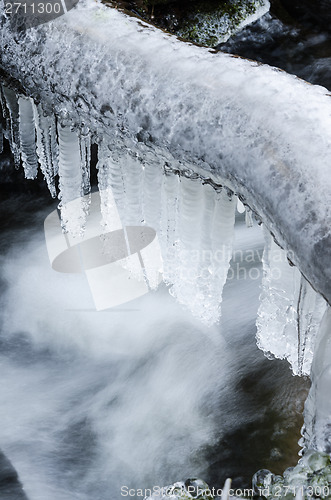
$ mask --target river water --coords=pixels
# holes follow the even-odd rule
[[[258,225],[248,230],[240,218],[237,224],[235,257],[224,295],[222,320],[219,326],[207,329],[178,306],[165,288],[117,309],[97,313],[94,309],[87,284],[83,276],[57,273],[50,268],[43,231],[43,220],[55,206],[41,188],[21,179],[21,190],[9,181],[3,185],[4,198],[1,204],[1,219],[4,229],[1,249],[2,305],[0,369],[2,382],[0,392],[0,440],[2,451],[15,467],[29,500],[89,499],[104,500],[121,498],[121,487],[146,488],[170,483],[193,476],[202,477],[213,486],[221,486],[227,476],[231,476],[238,487],[249,486],[251,476],[258,468],[267,467],[279,472],[296,461],[302,406],[307,383],[291,375],[287,362],[267,360],[255,345],[255,323],[261,275],[262,230]],[[4,463],[3,484],[8,499],[17,498],[18,484],[8,474],[8,465]]]
[[[43,230],[43,220],[56,207],[41,184],[23,180],[20,173],[13,173],[10,161],[3,155],[1,161],[1,191],[0,218],[2,227],[1,258],[0,447],[4,455],[0,459],[0,498],[6,500],[22,499],[37,500],[117,500],[121,498],[121,488],[151,488],[198,476],[216,488],[222,485],[226,477],[233,477],[235,487],[249,487],[251,475],[260,468],[268,468],[277,473],[296,463],[302,418],[301,413],[308,386],[307,381],[292,376],[287,362],[266,359],[255,345],[255,323],[262,272],[260,262],[263,249],[263,236],[259,225],[247,230],[240,215],[236,225],[236,250],[228,283],[225,287],[220,324],[208,329],[175,303],[165,287],[114,310],[96,313],[84,276],[56,273],[49,265]],[[280,19],[268,15],[225,44],[222,49],[277,65],[313,82],[331,86],[329,64],[330,46],[327,32],[315,25],[290,26]]]
[[[315,11],[317,17],[313,19],[303,6],[297,16],[293,17],[293,13],[284,7],[281,1],[272,1],[271,11],[257,21],[245,28],[226,42],[218,47],[222,51],[233,53],[243,57],[253,59],[282,69],[311,83],[331,89],[331,44],[330,17],[331,7],[328,8],[328,16],[326,16],[326,6],[328,2],[324,2],[324,12],[322,8],[324,1],[308,2]],[[293,0],[293,7],[301,2]]]

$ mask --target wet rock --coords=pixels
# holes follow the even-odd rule
[[[0,496],[1,500],[28,500],[26,495],[21,484],[16,471],[11,463],[5,455],[0,451]]]
[[[118,0],[115,3],[139,15],[147,21],[152,22],[157,26],[175,34],[187,40],[203,45],[213,47],[229,38],[234,33],[239,30],[245,21],[250,17],[261,11],[261,15],[268,10],[268,4],[266,0],[164,0],[130,0],[125,2]]]
[[[238,31],[247,20],[259,11],[265,13],[268,9],[266,2],[262,0],[230,0],[223,2],[218,2],[216,6],[214,2],[197,2],[181,23],[177,31],[178,35],[184,38],[202,45],[213,46],[225,41],[233,34]]]
[[[300,21],[305,21],[309,23],[313,20],[325,28],[331,30],[331,15],[330,0],[276,0],[281,3],[288,12],[296,19]]]

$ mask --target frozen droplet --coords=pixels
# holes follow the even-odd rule
[[[238,197],[237,200],[237,210],[239,214],[240,212],[240,214],[245,212],[245,207],[244,205]]]
[[[264,489],[269,487],[272,482],[273,482],[274,476],[269,470],[265,469],[261,469],[254,474],[252,480],[252,487],[256,495],[260,495],[260,490]]]
[[[330,457],[328,454],[319,452],[315,451],[317,452],[309,452],[306,456],[306,460],[307,464],[313,472],[318,471],[330,465]]]

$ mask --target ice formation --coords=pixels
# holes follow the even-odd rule
[[[209,487],[207,483],[199,479],[195,478],[193,479],[189,479],[184,482],[177,482],[162,488],[154,488],[150,496],[146,496],[144,500],[188,500],[192,499],[199,500],[214,500],[216,494],[220,500],[231,500],[239,497],[234,495],[235,490],[231,489],[231,480],[227,479],[224,484],[223,488],[218,488],[218,489]],[[245,492],[251,492],[251,490],[245,490]]]
[[[13,155],[16,168],[19,168],[20,164],[20,153],[19,130],[19,122],[18,118],[19,114],[18,102],[16,94],[12,89],[3,86],[0,94],[2,109],[3,116],[5,121],[5,127],[4,131],[1,131],[1,136],[3,132],[5,138],[9,141],[11,149]]]
[[[229,189],[211,185],[207,179],[203,179],[189,169],[178,164],[171,167],[165,163],[162,168],[155,164],[154,157],[135,155],[125,152],[116,155],[115,160],[106,142],[102,141],[99,145],[98,177],[101,196],[105,197],[104,190],[111,188],[123,226],[147,225],[155,229],[160,243],[163,262],[163,279],[170,287],[170,293],[196,316],[207,324],[217,323],[220,314],[220,303],[232,253],[235,211],[237,198]],[[104,217],[107,210],[107,200],[102,204]]]
[[[140,144],[135,152],[129,149],[113,152],[111,145],[105,137],[99,140],[98,180],[102,203],[103,224],[111,226],[108,189],[113,193],[123,226],[148,225],[156,230],[161,247],[163,262],[163,279],[170,287],[170,293],[197,317],[207,324],[215,323],[219,319],[222,294],[231,258],[236,206],[241,213],[246,208],[231,189],[197,173],[193,166],[177,162],[159,150],[160,165],[155,165],[155,157],[150,148]],[[26,178],[34,178],[37,174],[37,157],[51,193],[54,197],[57,187],[57,175],[63,229],[75,236],[83,235],[89,207],[90,178],[89,169],[91,137],[88,128],[77,129],[66,112],[55,118],[48,114],[31,99],[16,95],[3,85],[2,96],[10,96],[10,102],[3,98],[4,113],[11,117],[10,108],[19,110],[19,131],[13,149],[20,152]],[[287,357],[295,374],[309,374],[316,331],[325,308],[325,300],[315,292],[296,267],[289,265],[286,253],[275,242],[266,229],[266,244],[263,261],[265,270],[258,320],[258,344],[263,350],[281,358]],[[9,119],[8,131],[16,130],[15,117]],[[247,221],[249,226],[251,214],[248,208]]]
[[[107,214],[107,189],[111,188],[124,226],[143,225],[151,226],[157,231],[164,263],[163,278],[170,287],[170,294],[208,325],[219,320],[222,294],[231,258],[236,205],[241,213],[246,208],[228,187],[217,184],[183,164],[159,153],[164,162],[155,166],[155,157],[150,148],[140,144],[135,153],[130,150],[117,151],[114,155],[107,139],[99,139],[98,179],[101,195],[104,224],[112,226]],[[9,116],[7,136],[12,142],[13,150],[20,152],[26,178],[34,178],[37,174],[37,157],[52,196],[56,194],[56,179],[57,173],[59,178],[58,186],[63,229],[74,235],[83,235],[89,206],[88,195],[90,191],[89,170],[91,136],[86,126],[80,130],[72,124],[67,114],[57,116],[57,131],[55,117],[46,113],[30,99],[16,95],[4,85],[2,91],[3,114]],[[316,294],[297,268],[289,264],[287,253],[275,243],[269,232],[265,229],[266,245],[263,259],[265,274],[257,323],[258,331],[257,336],[259,347],[277,357],[289,359],[294,373],[309,374],[316,332],[325,308],[325,302],[322,297]],[[15,139],[12,131],[18,129],[12,109],[18,109],[19,132]],[[247,215],[248,219],[252,216],[248,209]]]
[[[315,292],[297,268],[293,266],[286,251],[282,250],[274,241],[269,232],[265,231],[265,248],[263,258],[264,276],[260,307],[258,312],[257,327],[257,338],[258,346],[263,350],[271,353],[278,358],[287,358],[291,365],[294,374],[301,375],[309,375],[313,356],[315,339],[326,305],[325,300]]]
[[[58,149],[56,129],[56,123],[54,115],[47,115],[43,110],[42,105],[34,105],[34,120],[36,132],[37,153],[40,167],[52,197],[56,197],[55,181],[55,177],[58,173]]]
[[[58,188],[63,227],[73,234],[82,235],[88,210],[90,144],[97,141],[99,154],[98,172],[100,191],[111,187],[124,225],[149,225],[157,230],[164,263],[164,279],[174,297],[208,325],[217,321],[231,253],[237,192],[245,203],[247,225],[252,224],[252,213],[258,213],[283,248],[284,263],[277,263],[273,256],[278,250],[271,238],[266,242],[264,287],[258,321],[258,343],[264,350],[289,359],[295,373],[308,373],[312,356],[314,334],[323,310],[324,302],[311,288],[310,283],[330,301],[329,226],[329,177],[327,173],[327,161],[331,146],[325,127],[330,121],[330,105],[323,88],[313,88],[283,73],[223,54],[213,55],[202,48],[190,46],[110,9],[86,1],[65,17],[19,34],[25,41],[19,46],[14,42],[9,21],[2,17],[2,37],[7,49],[1,53],[1,66],[11,78],[23,79],[27,98],[20,92],[17,96],[10,85],[3,86],[1,93],[3,113],[6,120],[6,134],[18,165],[21,157],[27,178],[35,177],[37,157],[53,197]],[[286,253],[291,251],[291,260],[300,270],[288,267]],[[277,268],[283,273],[278,282],[271,275]],[[70,79],[57,78],[64,71],[70,72]],[[293,92],[297,103],[305,100],[305,108],[293,103]],[[301,244],[300,230],[305,238],[305,249]],[[58,52],[65,42],[70,49]],[[31,74],[30,66],[38,68],[37,74]],[[267,106],[269,119],[260,109]],[[29,50],[37,43],[38,53]]]
[[[305,424],[303,430],[303,443],[306,449],[313,449],[330,454],[331,452],[331,427],[330,423],[331,405],[330,391],[331,387],[331,340],[330,336],[331,326],[331,311],[329,307],[325,313],[322,320],[316,341],[316,345],[311,372],[311,379],[312,383],[308,398],[306,400],[304,413],[305,419]]]
[[[19,114],[19,137],[21,154],[21,158],[26,178],[29,179],[33,179],[37,176],[38,162],[36,151],[36,149],[34,118],[33,103],[31,99],[20,96],[18,100]]]
[[[330,486],[331,482],[331,468],[330,457],[328,454],[314,451],[309,451],[301,458],[296,466],[286,469],[283,476],[276,475],[265,469],[258,471],[253,478],[253,487],[255,495],[261,496],[273,500],[280,498],[295,499],[299,500],[313,498],[330,498],[331,490]]]
[[[331,302],[330,233],[330,177],[328,171],[331,142],[331,105],[327,90],[315,87],[275,69],[221,53],[213,54],[207,49],[186,44],[144,23],[91,0],[79,2],[68,14],[46,24],[13,34],[10,19],[1,16],[0,68],[13,81],[20,81],[26,95],[42,105],[48,117],[54,115],[65,121],[70,116],[69,127],[76,127],[77,133],[84,135],[87,130],[98,137],[104,136],[115,160],[125,149],[144,158],[153,156],[156,164],[177,163],[188,167],[239,193],[253,211],[257,212],[282,247],[293,252],[294,263],[318,292]],[[19,111],[9,91],[4,91],[7,119],[11,117],[14,128],[8,133],[14,149],[18,141],[19,129],[17,118]],[[14,152],[18,163],[18,152]]]
[[[99,142],[99,187],[102,194],[104,222],[106,217],[107,203],[104,192],[111,187],[124,226],[147,225],[157,230],[164,264],[164,281],[171,286],[170,293],[196,316],[207,324],[215,323],[219,320],[222,292],[226,279],[232,252],[235,210],[238,202],[240,212],[245,208],[229,188],[216,184],[180,163],[166,161],[161,167],[155,165],[155,157],[141,145],[135,154],[124,150],[114,155],[105,138]],[[18,101],[20,131],[14,149],[20,151],[26,178],[36,177],[37,153],[43,174],[53,196],[56,190],[55,171],[59,178],[59,194],[63,228],[75,236],[83,233],[89,206],[87,195],[90,191],[89,178],[89,164],[90,136],[88,130],[79,131],[71,124],[67,115],[58,117],[57,136],[54,117],[48,116],[29,99],[19,96]],[[265,275],[258,320],[258,343],[262,349],[278,357],[287,357],[295,373],[308,375],[312,358],[315,333],[325,307],[324,301],[301,275],[297,268],[289,266],[285,250],[281,250],[266,230],[266,248],[264,256]],[[3,86],[3,95],[9,95],[10,91]],[[9,130],[15,130],[16,124],[10,122]],[[14,96],[11,94],[11,106],[14,107]],[[27,121],[23,126],[23,115]]]
[[[215,55],[202,48],[191,46],[119,12],[88,1],[56,21],[13,35],[9,20],[2,16],[2,42],[0,66],[12,82],[2,85],[0,96],[5,126],[4,135],[9,141],[17,167],[22,162],[27,178],[35,178],[38,162],[52,195],[59,194],[63,229],[75,237],[82,237],[89,208],[90,178],[89,169],[91,141],[98,144],[98,179],[101,196],[102,224],[112,226],[106,191],[111,188],[123,226],[151,226],[157,232],[162,254],[164,279],[175,298],[208,325],[218,321],[223,290],[231,257],[235,209],[239,199],[245,204],[247,225],[252,225],[252,214],[258,214],[265,224],[266,244],[263,261],[265,272],[258,319],[258,343],[263,350],[282,358],[287,357],[295,374],[309,374],[313,356],[316,333],[327,302],[331,304],[330,227],[330,203],[331,103],[325,89],[311,86],[282,72],[224,54]],[[317,360],[313,366],[313,386],[307,405],[306,446],[329,452],[328,418],[330,414],[326,394],[330,376],[327,361],[323,373],[317,369]],[[328,349],[329,320],[324,320],[317,337],[319,342],[316,356],[320,359]],[[23,81],[24,91],[14,91],[16,81]]]

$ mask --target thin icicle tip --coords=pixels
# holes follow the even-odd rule
[[[38,171],[38,161],[36,149],[36,140],[35,119],[32,99],[20,96],[18,100],[19,112],[19,125],[20,147],[20,153],[26,179],[35,179]]]
[[[45,113],[41,105],[34,105],[34,115],[37,143],[37,152],[39,164],[52,197],[55,198],[57,193],[56,186],[56,181],[55,179],[58,173],[58,158],[59,154],[57,140],[56,125],[55,116],[51,115],[50,116]]]
[[[11,89],[2,85],[1,88],[0,95],[2,104],[2,108],[6,122],[5,138],[9,141],[11,150],[13,155],[15,167],[18,169],[20,166],[20,145],[19,122],[19,112],[18,99],[15,92]]]

